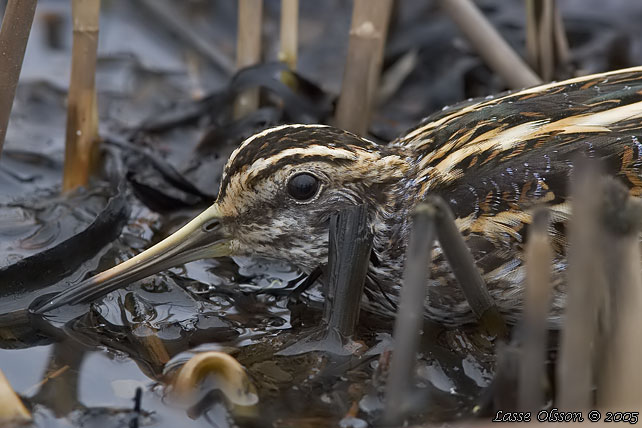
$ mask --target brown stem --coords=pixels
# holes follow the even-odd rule
[[[237,69],[239,69],[259,63],[261,59],[261,40],[262,18],[263,0],[239,0],[238,4],[237,63]],[[234,107],[234,116],[238,118],[242,117],[258,108],[259,104],[259,93],[258,89],[250,89],[238,95]]]
[[[73,26],[73,42],[71,76],[69,89],[65,160],[63,184],[63,190],[67,191],[87,184],[90,176],[97,166],[99,141],[97,103],[95,85],[95,76],[98,39],[100,0],[73,0],[72,6]]]
[[[338,127],[362,135],[366,133],[372,110],[377,94],[377,90],[381,69],[388,24],[393,4],[392,0],[355,0],[352,18],[347,60],[336,115],[336,123]]]
[[[546,377],[545,367],[547,338],[547,322],[551,285],[552,248],[548,234],[549,214],[545,209],[535,211],[526,246],[526,278],[525,305],[523,321],[523,339],[522,356],[519,363],[519,406],[522,411],[535,411],[544,405],[544,396],[543,381]]]
[[[489,67],[499,74],[509,87],[516,89],[538,85],[542,82],[536,74],[507,43],[473,3],[469,0],[440,0],[440,5],[448,14]]]
[[[279,60],[285,62],[291,70],[296,70],[297,64],[298,32],[299,0],[282,0],[281,3],[280,41]]]
[[[7,5],[0,30],[0,154],[2,149],[6,135],[10,115],[22,65],[28,39],[35,12],[37,0],[10,0]]]
[[[558,404],[560,409],[567,410],[588,409],[592,403],[594,379],[593,372],[595,353],[595,340],[598,334],[598,322],[600,302],[606,299],[606,280],[603,260],[600,256],[600,237],[602,227],[597,216],[601,194],[594,190],[599,188],[599,172],[594,165],[576,164],[574,168],[574,175],[572,183],[572,217],[569,227],[568,278],[564,327],[560,335],[560,347],[556,377]]]
[[[436,218],[437,214],[434,206],[427,204],[419,204],[415,210],[412,229],[408,246],[406,250],[406,259],[403,277],[403,286],[400,292],[400,302],[394,328],[394,347],[389,374],[386,386],[386,394],[384,420],[385,425],[400,425],[410,409],[409,403],[413,392],[415,366],[420,342],[424,318],[424,307],[426,295],[426,279],[429,275],[432,247],[436,238]]]

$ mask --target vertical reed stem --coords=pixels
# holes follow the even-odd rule
[[[237,45],[237,69],[239,69],[259,63],[261,59],[261,40],[262,18],[263,0],[238,0],[238,22]],[[257,109],[259,105],[259,89],[252,89],[243,92],[236,97],[234,108],[234,118],[240,118]]]
[[[568,72],[570,56],[563,23],[559,9],[555,0],[526,0],[526,48],[528,61],[531,67],[537,71],[544,81],[550,81],[556,76],[566,76]]]
[[[526,246],[526,272],[527,270],[525,297],[525,305],[523,323],[523,345],[519,371],[519,409],[525,411],[536,411],[544,405],[544,395],[542,381],[546,376],[545,368],[547,337],[547,318],[549,306],[551,283],[551,270],[553,255],[548,233],[549,217],[548,212],[544,210],[537,210],[533,216],[533,220]]]
[[[557,393],[559,409],[577,411],[590,408],[592,401],[594,378],[593,371],[598,331],[598,313],[601,301],[605,300],[606,282],[603,260],[600,256],[600,246],[601,224],[598,219],[598,212],[602,194],[596,191],[599,187],[599,170],[592,164],[585,165],[575,163],[572,184],[572,216],[569,227],[568,274],[567,295],[564,326],[560,336],[560,348],[557,366]]]
[[[90,176],[97,166],[99,138],[98,133],[98,118],[95,82],[95,75],[97,55],[99,20],[100,0],[73,0],[72,5],[73,27],[73,42],[71,76],[69,90],[63,191],[68,191],[87,184]]]
[[[354,0],[353,14],[351,24],[348,53],[336,115],[336,123],[338,127],[362,135],[366,133],[377,91],[382,64],[384,48],[389,20],[393,4],[392,0]]]
[[[297,64],[298,32],[299,0],[282,0],[281,3],[280,41],[279,60],[285,62],[291,70],[296,70]]]
[[[642,274],[639,242],[640,220],[642,212],[642,204],[638,198],[630,198],[626,186],[614,179],[609,179],[604,182],[604,210],[601,214],[601,220],[604,224],[604,232],[602,250],[609,285],[607,307],[602,311],[607,321],[602,323],[601,336],[598,348],[600,365],[595,368],[598,396],[598,405],[607,410],[619,410],[624,411],[629,408],[639,409],[642,405],[639,389],[642,382],[642,373],[639,362],[642,351],[642,336],[639,331],[642,320]]]
[[[401,425],[404,418],[411,409],[409,404],[414,382],[414,375],[423,322],[424,307],[426,295],[426,279],[429,275],[429,268],[431,261],[431,251],[436,235],[435,218],[437,214],[434,206],[427,204],[419,204],[415,210],[412,230],[406,253],[406,259],[403,277],[403,286],[400,293],[400,302],[394,328],[394,347],[389,375],[386,386],[386,393],[384,417],[384,424],[391,425]]]
[[[0,30],[0,154],[6,137],[7,128],[24,56],[28,39],[36,8],[37,0],[10,0],[7,5]]]

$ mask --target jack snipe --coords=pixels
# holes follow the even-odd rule
[[[555,325],[564,306],[565,224],[570,214],[566,190],[573,159],[579,153],[605,160],[607,171],[625,181],[633,195],[641,195],[642,137],[642,66],[544,85],[509,94],[444,109],[389,145],[381,146],[350,133],[322,125],[287,125],[269,129],[247,139],[231,156],[225,168],[217,202],[170,237],[137,256],[62,293],[39,309],[40,313],[61,305],[86,301],[161,270],[196,259],[232,255],[253,255],[283,258],[309,271],[327,260],[328,223],[332,212],[348,205],[366,202],[374,235],[373,252],[366,293],[370,304],[391,311],[400,282],[409,230],[409,213],[427,194],[440,194],[451,206],[458,225],[500,310],[514,323],[521,307],[524,276],[522,250],[533,207],[541,203],[550,206],[553,222],[551,228],[555,248],[553,308],[549,320]],[[461,324],[475,319],[438,246],[436,249],[428,283],[426,315],[446,324]]]

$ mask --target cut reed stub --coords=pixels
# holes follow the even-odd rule
[[[381,71],[384,48],[392,6],[392,0],[355,0],[351,25],[348,52],[340,97],[338,102],[335,121],[338,127],[355,133],[363,136],[367,130],[373,105],[377,98],[378,83]]]
[[[97,55],[99,23],[100,0],[74,0],[72,4],[73,24],[73,42],[71,76],[69,89],[63,190],[68,191],[87,184],[91,175],[97,169],[99,152],[98,117],[95,78]]]

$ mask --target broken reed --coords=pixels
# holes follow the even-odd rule
[[[237,58],[236,65],[238,70],[259,63],[261,59],[261,41],[263,0],[238,0]],[[237,95],[234,106],[234,118],[240,118],[257,109],[259,105],[259,89],[248,89]]]
[[[374,103],[377,98],[377,93],[383,58],[384,48],[393,0],[354,0],[347,59],[335,119],[336,125],[340,128],[362,135],[366,133]]]
[[[36,8],[37,0],[9,0],[6,7],[0,31],[0,149],[1,153],[5,138],[10,115],[22,65],[25,51]]]
[[[519,89],[536,85],[542,82],[535,72],[530,68],[502,37],[471,0],[440,0],[440,6],[447,13],[487,65],[501,77],[511,89]]]
[[[291,70],[296,70],[297,66],[298,32],[299,0],[281,0],[280,40],[279,61],[285,62]]]
[[[423,323],[424,308],[426,296],[426,280],[429,276],[432,245],[436,239],[467,301],[485,333],[503,340],[508,336],[508,329],[476,265],[472,254],[457,226],[452,210],[443,198],[433,195],[417,206],[413,219],[413,227],[406,253],[403,281],[394,329],[394,345],[390,371],[386,388],[386,402],[383,422],[387,425],[398,425],[415,410],[410,405],[414,380],[414,369]]]
[[[95,84],[95,75],[97,56],[99,22],[100,0],[72,0],[73,34],[72,64],[69,90],[64,173],[63,182],[63,191],[68,191],[87,184],[90,176],[97,166],[99,153],[98,118]]]

